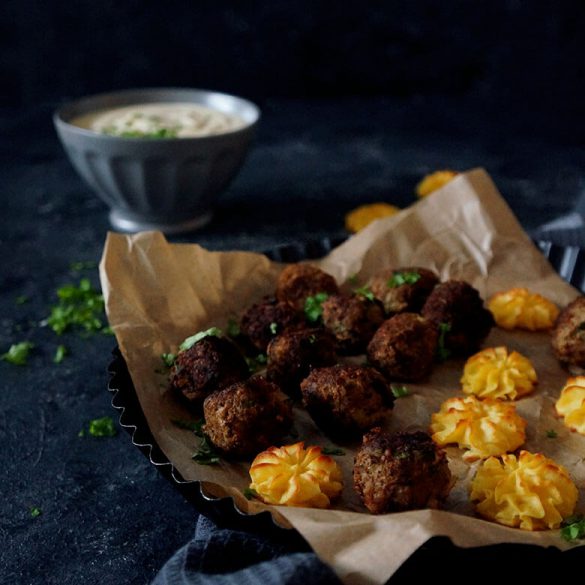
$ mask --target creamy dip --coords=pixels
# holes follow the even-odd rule
[[[206,136],[233,131],[246,125],[244,120],[237,116],[224,113],[198,104],[188,103],[161,102],[140,104],[98,111],[83,115],[73,119],[71,124],[100,133],[116,136],[135,138],[182,138]]]

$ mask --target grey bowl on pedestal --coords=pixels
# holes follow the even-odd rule
[[[96,193],[110,208],[110,222],[116,230],[131,232],[155,229],[170,234],[194,230],[208,223],[212,216],[214,203],[218,195],[225,190],[244,162],[261,111],[250,101],[226,94],[204,90],[176,88],[161,88],[120,91],[83,98],[64,105],[55,112],[53,119],[57,133],[73,166]],[[245,123],[243,127],[228,132],[201,137],[148,139],[113,136],[82,128],[71,123],[76,117],[100,110],[137,104],[158,102],[189,102],[240,117]]]

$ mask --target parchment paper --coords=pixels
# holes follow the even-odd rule
[[[252,513],[268,507],[281,525],[294,526],[346,584],[383,584],[409,555],[433,535],[448,535],[456,545],[466,547],[502,543],[525,543],[564,548],[571,546],[561,539],[558,530],[533,533],[500,526],[474,517],[468,498],[468,485],[477,465],[464,463],[459,448],[447,448],[450,467],[457,480],[444,512],[427,510],[371,516],[357,499],[352,486],[352,465],[356,444],[342,446],[346,454],[337,458],[343,469],[345,485],[341,500],[330,510],[272,507],[244,499],[241,491],[249,485],[248,463],[221,463],[217,466],[200,466],[191,459],[199,440],[190,432],[176,427],[171,420],[193,418],[168,391],[165,374],[159,374],[161,352],[175,352],[183,338],[215,325],[224,329],[230,317],[239,317],[248,306],[273,290],[281,266],[261,255],[243,252],[209,252],[197,245],[169,244],[159,232],[146,232],[131,236],[109,233],[99,269],[108,317],[128,367],[150,429],[163,452],[186,479],[203,481],[208,494],[233,497],[240,508]],[[342,284],[355,274],[361,284],[381,268],[414,265],[435,269],[443,279],[458,278],[472,283],[486,299],[496,291],[522,285],[548,297],[562,307],[579,293],[558,276],[523,231],[485,171],[478,169],[460,175],[439,191],[392,217],[378,220],[334,250],[318,264]],[[526,450],[539,451],[567,467],[582,493],[585,482],[585,437],[570,432],[554,415],[554,403],[568,375],[553,358],[548,333],[506,332],[495,328],[483,346],[507,345],[532,359],[540,379],[536,393],[517,402],[518,412],[528,420]],[[409,384],[410,395],[396,401],[389,429],[428,429],[431,415],[447,397],[461,394],[459,381],[464,360],[452,360],[436,366],[430,378],[422,384]],[[333,446],[299,407],[295,411],[295,428],[305,443]],[[549,428],[559,433],[556,439],[547,438]],[[583,496],[577,508],[583,510]]]

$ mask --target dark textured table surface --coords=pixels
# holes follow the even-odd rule
[[[148,583],[168,557],[192,535],[197,512],[162,478],[122,432],[111,439],[77,435],[90,419],[116,414],[109,401],[107,368],[115,342],[112,336],[66,333],[59,337],[39,324],[48,314],[58,287],[87,276],[97,285],[97,269],[72,271],[71,262],[98,262],[108,228],[106,207],[80,180],[69,165],[53,131],[50,117],[55,104],[45,104],[27,110],[0,110],[1,135],[0,150],[0,354],[17,341],[30,340],[36,345],[25,367],[0,361],[0,454],[3,472],[0,477],[0,584]],[[413,187],[426,172],[440,168],[467,169],[478,165],[486,168],[525,228],[530,230],[573,209],[585,185],[585,150],[575,141],[549,133],[540,135],[537,126],[446,99],[402,100],[348,98],[344,100],[266,101],[256,142],[243,171],[220,200],[214,221],[201,231],[174,239],[199,243],[209,248],[263,250],[283,244],[315,238],[344,236],[343,219],[347,210],[366,202],[385,200],[402,207],[414,202]],[[61,364],[52,363],[55,348],[63,342],[71,351]],[[38,508],[43,512],[34,518],[30,509]]]

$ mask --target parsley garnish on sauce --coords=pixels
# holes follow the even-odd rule
[[[395,288],[401,286],[405,284],[413,284],[417,282],[422,276],[417,272],[411,271],[400,271],[395,273],[388,279],[387,284],[388,288]]]
[[[399,398],[407,396],[409,393],[408,387],[404,385],[392,384],[391,384],[390,388],[393,396],[395,397],[393,398]]]
[[[304,311],[306,317],[309,322],[315,323],[321,319],[323,310],[322,308],[322,304],[329,296],[326,292],[321,292],[311,296],[307,297],[305,301]]]
[[[563,521],[560,533],[562,538],[570,542],[580,539],[585,538],[585,518],[582,516],[572,516]]]
[[[0,359],[9,363],[22,366],[26,365],[30,350],[34,348],[34,343],[27,341],[12,344],[7,353],[0,355]]]
[[[104,324],[103,316],[104,310],[104,300],[102,294],[93,288],[88,278],[80,279],[79,286],[68,284],[61,287],[57,290],[58,304],[52,307],[49,317],[43,321],[40,325],[49,325],[55,333],[60,334],[71,328],[79,328],[88,333],[98,332],[111,333],[110,328]]]

